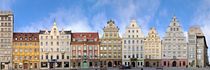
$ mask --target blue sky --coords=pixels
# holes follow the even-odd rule
[[[102,35],[102,29],[106,24],[107,20],[113,19],[120,29],[120,34],[124,33],[125,28],[129,23],[131,19],[136,19],[138,23],[141,27],[146,36],[149,28],[155,26],[159,33],[161,37],[164,36],[166,30],[173,16],[176,15],[182,26],[185,33],[186,34],[190,26],[195,25],[200,25],[203,31],[207,38],[208,44],[210,46],[210,33],[209,29],[210,25],[210,0],[0,0],[0,10],[12,10],[15,15],[15,23],[14,28],[16,32],[36,32],[42,29],[50,29],[53,23],[52,23],[55,18],[60,29],[64,28],[66,30],[71,30],[74,32],[94,31],[98,31]]]

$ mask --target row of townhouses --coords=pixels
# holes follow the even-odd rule
[[[206,39],[202,31],[199,26],[193,26],[189,28],[188,35],[188,40],[185,36],[182,28],[175,15],[172,19],[162,39],[162,41],[155,27],[153,27],[149,30],[148,35],[145,36],[141,28],[138,24],[136,20],[131,20],[130,24],[126,28],[121,38],[119,34],[119,29],[113,20],[109,20],[106,25],[103,29],[103,35],[99,38],[99,32],[73,32],[70,30],[59,30],[55,21],[53,23],[51,30],[41,30],[38,32],[13,32],[14,20],[14,14],[9,11],[1,11],[0,14],[0,68],[3,69],[47,69],[51,68],[56,69],[68,69],[89,68],[118,67],[121,65],[136,67],[206,67],[208,64],[207,48]]]

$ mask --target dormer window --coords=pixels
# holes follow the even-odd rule
[[[134,27],[134,24],[132,24],[132,27]]]
[[[28,40],[26,37],[25,40]]]
[[[94,41],[97,41],[97,38],[95,38]]]

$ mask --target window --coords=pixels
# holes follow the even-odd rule
[[[164,61],[164,66],[166,66],[166,61]]]
[[[57,42],[57,46],[59,46],[59,42]]]
[[[124,58],[126,58],[126,55],[124,55]]]
[[[53,56],[51,54],[51,59],[53,59]]]
[[[69,56],[67,56],[67,59],[69,59]]]
[[[43,39],[43,36],[41,36],[41,39]]]
[[[53,36],[51,36],[51,39],[53,39]]]
[[[95,50],[99,49],[96,47],[98,46],[93,47],[95,48]]]
[[[59,59],[59,55],[57,55],[57,59]]]
[[[48,46],[48,42],[46,42],[46,46]]]
[[[100,50],[103,50],[103,47],[100,47]]]
[[[9,22],[11,19],[11,17],[8,17]]]
[[[46,39],[48,39],[48,36],[46,36]]]
[[[64,54],[62,54],[62,59],[64,59]]]
[[[31,36],[30,38],[29,36],[29,40],[32,40]]]
[[[41,59],[43,59],[43,55],[41,55]]]
[[[89,50],[92,50],[92,46],[89,46]]]
[[[53,42],[51,42],[51,46],[53,46]]]
[[[132,40],[133,45],[134,44],[134,40]]]
[[[130,44],[130,40],[128,40],[128,44]]]
[[[59,52],[59,48],[57,48],[57,52]]]
[[[48,55],[46,55],[46,59],[48,59]]]
[[[183,61],[183,66],[185,66],[185,61]]]
[[[139,58],[138,55],[139,54],[136,54],[136,58]]]
[[[26,37],[25,40],[28,40]]]
[[[87,50],[86,47],[87,46],[84,46],[84,50]]]
[[[41,46],[43,46],[43,42],[41,42]]]

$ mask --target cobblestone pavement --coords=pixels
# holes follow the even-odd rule
[[[78,69],[69,69],[72,70],[210,70],[210,68],[177,68],[173,67],[165,68],[155,68],[147,67],[141,68],[137,68],[125,69],[113,68],[109,67],[111,68],[98,69],[100,68],[92,68]],[[43,70],[70,70],[68,69],[40,69]]]
[[[210,70],[210,68],[176,68],[172,67],[168,68],[151,68],[146,67],[142,68],[138,68],[126,69],[112,68],[107,68],[107,70]]]

